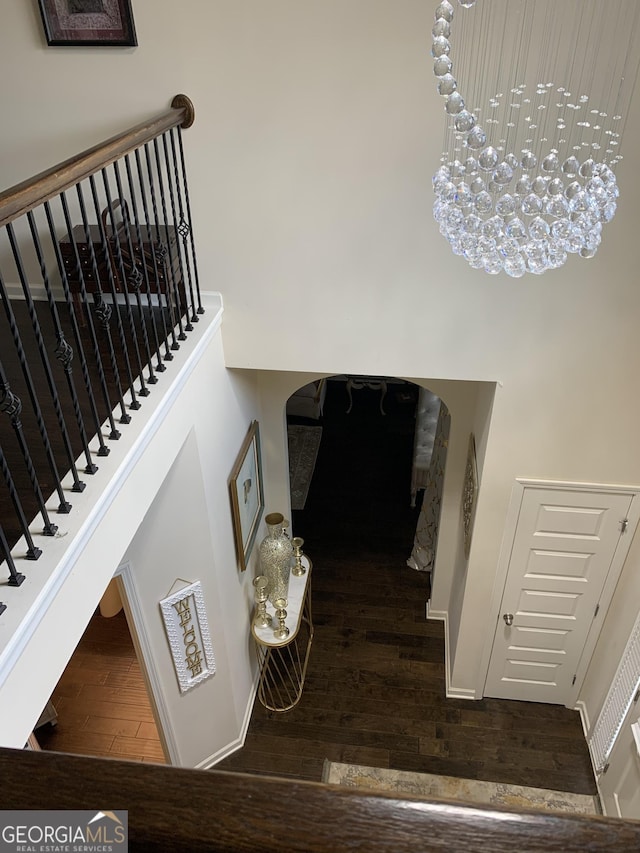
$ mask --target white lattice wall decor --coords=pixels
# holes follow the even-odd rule
[[[639,614],[621,659],[616,673],[603,706],[588,741],[593,763],[597,773],[602,773],[606,765],[616,739],[628,711],[640,687],[640,614]]]

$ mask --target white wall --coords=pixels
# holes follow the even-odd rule
[[[196,125],[185,134],[201,279],[225,297],[224,349],[228,367],[323,374],[354,372],[500,383],[494,403],[456,649],[455,672],[460,685],[476,685],[485,625],[511,487],[516,477],[635,485],[640,483],[640,455],[636,452],[640,397],[633,393],[640,353],[637,319],[640,309],[634,246],[638,220],[633,202],[634,164],[625,160],[618,171],[622,192],[617,218],[608,226],[597,257],[585,262],[572,256],[564,269],[516,281],[474,271],[450,252],[431,217],[430,175],[437,167],[444,116],[435,90],[428,47],[434,5],[418,0],[191,0],[178,8],[173,0],[134,0],[138,49],[46,48],[35,3],[3,0],[0,34],[0,68],[11,82],[0,95],[4,119],[0,182],[7,185],[166,105],[176,91],[185,91],[196,102]],[[639,115],[637,95],[626,132],[637,138]],[[276,487],[273,502],[283,504],[282,488]]]
[[[242,721],[237,719],[234,704],[230,699],[234,694],[234,670],[249,669],[247,664],[250,635],[246,633],[242,649],[232,649],[231,660],[227,650],[225,613],[228,602],[222,597],[220,579],[233,568],[218,560],[218,544],[211,539],[202,474],[202,459],[196,434],[193,430],[186,439],[123,558],[131,579],[129,604],[134,596],[138,614],[135,630],[150,653],[145,665],[151,672],[166,723],[165,734],[175,753],[174,763],[192,767],[203,763],[218,750],[236,741]],[[214,674],[184,694],[180,692],[159,602],[178,589],[196,581],[201,582],[216,667]]]

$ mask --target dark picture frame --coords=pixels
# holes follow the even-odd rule
[[[264,499],[262,475],[259,426],[258,421],[253,421],[244,440],[233,467],[229,481],[234,533],[238,564],[241,571],[245,571],[254,545],[259,525],[264,509]]]
[[[137,41],[130,0],[38,0],[48,46],[137,46]]]

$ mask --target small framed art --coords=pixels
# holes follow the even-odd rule
[[[130,0],[38,0],[48,46],[136,46],[137,42]]]
[[[468,559],[470,553],[471,541],[476,506],[478,487],[478,477],[474,434],[470,434],[463,489],[463,499],[462,506],[464,537],[464,549],[465,557]]]
[[[236,548],[239,566],[242,572],[246,569],[264,509],[264,502],[260,447],[259,424],[255,420],[251,425],[240,450],[230,476],[229,483]]]

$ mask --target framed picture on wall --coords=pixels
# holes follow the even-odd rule
[[[472,533],[476,506],[478,487],[478,478],[474,435],[470,433],[463,491],[463,502],[462,506],[463,516],[464,540],[464,548],[465,556],[468,560],[470,550]]]
[[[38,0],[48,46],[136,46],[137,42],[130,0]]]
[[[230,476],[229,483],[236,548],[239,568],[242,572],[246,569],[264,509],[264,503],[260,447],[259,424],[255,420],[251,425],[240,450]]]

